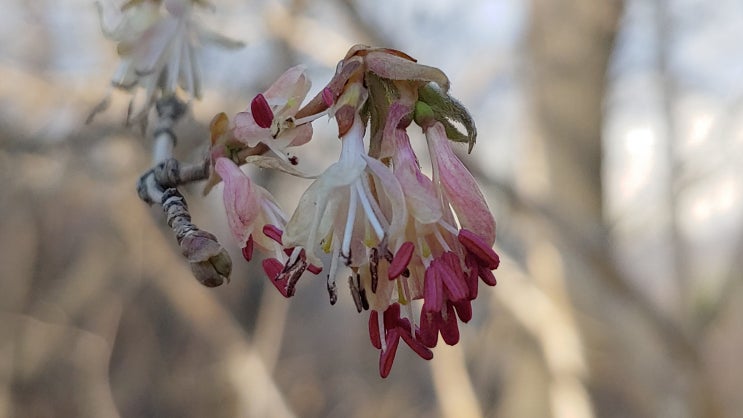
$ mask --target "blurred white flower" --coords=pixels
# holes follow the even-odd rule
[[[103,32],[109,38],[117,42],[117,52],[121,59],[120,63],[112,78],[113,86],[134,92],[127,118],[128,122],[142,118],[159,98],[174,95],[180,87],[188,100],[201,97],[201,71],[197,56],[198,49],[207,44],[212,44],[226,48],[240,48],[243,44],[200,26],[193,18],[193,5],[211,8],[211,5],[201,0],[129,0],[119,7],[110,0],[97,2]],[[145,94],[142,104],[135,104],[137,87],[143,87]],[[107,98],[94,112],[94,114],[106,107]]]

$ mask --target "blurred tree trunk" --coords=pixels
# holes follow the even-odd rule
[[[601,139],[603,114],[602,105],[606,84],[605,76],[621,11],[620,1],[569,0],[535,0],[532,4],[532,23],[529,41],[530,62],[531,66],[536,133],[546,156],[546,178],[549,182],[546,197],[558,214],[568,218],[581,221],[579,225],[571,225],[579,231],[589,225],[602,225],[602,194],[601,171],[602,152]]]
[[[534,0],[531,5],[531,26],[527,44],[528,55],[532,134],[523,171],[518,177],[519,187],[535,201],[546,219],[538,219],[528,226],[526,248],[526,265],[530,276],[553,298],[567,318],[576,317],[575,306],[581,311],[587,308],[578,299],[591,297],[592,291],[585,292],[589,273],[576,261],[575,248],[583,246],[600,247],[604,238],[602,175],[602,104],[606,89],[606,75],[622,6],[621,1],[567,0]],[[586,369],[593,371],[590,354],[585,361],[580,343],[574,353],[548,352],[548,347],[541,348],[547,363],[552,362],[550,382],[546,395],[554,417],[574,416],[576,400],[581,400],[580,416],[607,416],[597,401]],[[583,279],[577,282],[573,279],[582,275]],[[583,383],[573,383],[577,379]]]
[[[519,186],[537,202],[548,221],[545,228],[535,227],[527,234],[526,257],[529,274],[554,297],[562,295],[562,308],[571,315],[602,309],[599,303],[591,303],[607,297],[603,291],[596,287],[594,273],[582,260],[592,257],[580,249],[586,245],[591,250],[605,246],[602,176],[602,140],[603,102],[607,84],[606,75],[621,12],[621,1],[567,0],[534,0],[531,5],[531,25],[527,48],[527,60],[529,67],[532,135],[528,144],[526,163],[519,179]],[[605,380],[586,377],[585,385],[592,395],[592,406],[598,416],[627,415],[635,416],[650,412],[641,407],[625,406],[634,403],[614,388],[595,388],[591,383]],[[615,379],[612,371],[600,371],[602,365],[589,355],[587,362],[592,373]],[[625,405],[609,414],[602,410],[602,400]],[[590,340],[594,337],[583,327],[583,340]],[[560,415],[553,405],[553,415]]]
[[[606,74],[622,9],[621,0],[533,0],[531,30],[528,42],[533,132],[523,173],[519,176],[520,186],[536,201],[547,223],[538,222],[529,233],[526,257],[530,275],[554,294],[564,295],[564,309],[578,318],[586,346],[597,348],[603,352],[586,353],[590,375],[586,381],[596,416],[715,416],[696,346],[673,321],[663,316],[642,291],[629,286],[621,271],[613,261],[609,236],[603,214],[602,165],[602,140],[603,102],[607,85]],[[544,251],[545,247],[556,251]]]

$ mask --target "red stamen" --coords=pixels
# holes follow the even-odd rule
[[[466,323],[470,321],[472,317],[472,306],[470,300],[465,300],[453,303],[453,305],[459,318],[462,322]]]
[[[449,345],[456,345],[458,342],[460,337],[457,320],[453,306],[451,303],[447,303],[446,316],[442,315],[439,324],[441,335],[445,343]]]
[[[390,373],[394,360],[400,337],[398,329],[393,329],[386,333],[386,350],[381,351],[379,369],[380,367],[380,376],[385,379]]]
[[[462,229],[459,231],[458,238],[459,242],[471,253],[475,255],[481,262],[491,270],[496,269],[500,262],[499,257],[491,247],[487,245],[483,239],[478,235],[466,229]]]
[[[264,235],[278,243],[283,245],[282,240],[283,231],[275,225],[267,224],[263,227],[262,231]]]
[[[368,326],[369,330],[370,339],[373,346],[378,349],[382,348],[381,344],[381,340],[379,330],[378,317],[378,313],[376,310],[372,310],[370,314]]]
[[[436,261],[435,259],[426,270],[424,276],[424,291],[423,289],[424,301],[423,310],[427,312],[439,312],[443,307],[443,286],[435,267]]]
[[[391,281],[396,278],[404,272],[412,257],[413,252],[415,248],[414,243],[407,241],[402,244],[393,258],[388,270],[388,276]]]
[[[274,258],[263,259],[262,265],[264,270],[270,281],[285,298],[291,296],[287,293],[287,289],[285,285],[284,280],[277,280],[277,278],[282,271],[283,265],[280,261]]]
[[[387,331],[398,327],[400,319],[400,305],[397,303],[392,304],[385,310],[383,318],[384,322],[384,327]]]
[[[426,313],[425,309],[421,316],[421,321],[420,328],[416,330],[416,338],[422,342],[427,347],[432,348],[437,345],[439,328],[437,318],[441,316],[439,312],[433,313]]]
[[[251,112],[254,119],[257,125],[262,128],[269,128],[273,122],[274,116],[270,106],[267,101],[263,94],[258,94],[251,102]]]
[[[467,254],[465,258],[465,264],[470,272],[467,275],[467,283],[469,291],[469,299],[472,300],[476,299],[478,295],[478,273],[479,271],[477,261],[475,256],[471,254]]]
[[[411,327],[410,320],[409,322],[408,318],[401,317],[397,322],[397,327],[401,329],[401,331],[405,331],[409,333],[410,333]]]
[[[422,358],[426,360],[430,360],[433,358],[433,354],[431,350],[427,347],[420,341],[414,338],[410,333],[409,328],[406,332],[400,329],[400,336],[412,350]]]
[[[446,263],[450,267],[457,277],[464,277],[464,275],[461,264],[460,259],[453,251],[448,251],[443,253],[441,257]]]
[[[439,262],[429,268],[436,268],[438,277],[440,277],[442,282],[445,287],[450,299],[453,301],[458,301],[465,300],[468,296],[469,290],[463,276],[458,276],[451,268],[447,262]]]
[[[478,269],[478,273],[479,277],[483,280],[483,282],[490,286],[494,286],[498,283],[493,273],[488,268],[483,266],[479,266]]]
[[[242,254],[245,260],[249,262],[252,259],[254,247],[254,243],[253,238],[251,233],[247,238],[245,247],[242,248]]]

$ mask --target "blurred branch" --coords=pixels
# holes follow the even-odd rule
[[[264,286],[260,300],[260,304],[256,320],[255,329],[253,335],[254,343],[256,350],[260,355],[266,368],[269,372],[273,372],[278,360],[279,354],[288,315],[289,305],[284,298],[280,297],[272,286]]]
[[[386,36],[375,26],[367,22],[361,14],[355,1],[351,0],[336,0],[336,2],[346,13],[353,23],[353,27],[362,32],[371,42],[372,46],[382,47],[395,48],[396,42],[392,39]]]
[[[671,12],[667,0],[655,0],[656,13],[657,63],[660,78],[662,113],[661,119],[664,123],[666,132],[665,143],[666,164],[669,171],[667,187],[665,193],[667,201],[669,245],[671,249],[671,277],[674,278],[682,318],[693,316],[693,291],[684,237],[680,230],[679,217],[679,205],[681,190],[680,186],[683,175],[682,163],[677,157],[677,143],[680,139],[678,135],[676,114],[674,106],[678,99],[678,88],[675,75],[670,70],[673,41]]]
[[[589,418],[594,416],[592,404],[585,381],[588,377],[588,370],[578,327],[573,318],[569,308],[541,289],[533,284],[536,280],[527,278],[527,273],[516,264],[505,258],[502,266],[506,268],[500,273],[507,275],[508,279],[499,283],[500,291],[492,292],[493,301],[506,308],[527,332],[531,334],[539,344],[550,376],[549,389],[551,410],[556,418]]]
[[[531,9],[532,22],[529,41],[529,57],[534,70],[532,94],[535,128],[533,146],[538,152],[531,156],[536,166],[545,168],[537,173],[543,206],[537,207],[535,213],[546,219],[545,232],[537,232],[534,240],[547,240],[561,250],[574,285],[570,295],[589,309],[602,310],[602,304],[594,304],[585,288],[594,285],[597,279],[610,291],[597,293],[608,301],[617,299],[641,316],[660,342],[661,352],[653,355],[670,355],[669,364],[674,370],[673,375],[691,386],[689,390],[668,384],[664,391],[669,399],[678,400],[690,413],[711,412],[708,401],[711,388],[698,384],[705,372],[697,344],[683,331],[680,325],[661,313],[647,295],[627,282],[613,255],[604,218],[603,160],[602,127],[604,116],[601,111],[606,87],[606,74],[622,9],[622,1],[596,2],[588,0],[536,0]],[[616,365],[591,362],[592,370],[609,375],[621,374]],[[608,385],[621,397],[638,389]],[[646,412],[656,416],[661,407],[648,403]]]
[[[309,17],[303,16],[297,16],[279,2],[273,1],[265,10],[265,22],[274,36],[285,42],[295,50],[307,55],[330,68],[334,68],[339,58],[345,56],[346,52],[355,42],[328,28],[328,25],[319,22]]]
[[[40,373],[47,373],[60,363],[72,367],[74,371],[65,383],[76,387],[75,400],[86,406],[82,417],[113,418],[120,416],[112,395],[109,376],[110,359],[122,310],[117,295],[100,300],[107,304],[105,309],[95,310],[97,323],[93,332],[76,326],[44,321],[29,315],[3,313],[0,318],[3,322],[14,323],[19,329],[19,337],[16,342],[18,354],[14,359],[15,373],[14,382],[36,381]],[[34,411],[33,405],[12,402],[8,404],[14,409],[15,416],[24,416],[23,411],[29,412]],[[42,353],[36,352],[39,346],[44,346],[55,343],[54,349]],[[42,364],[46,367],[42,370],[31,370],[34,364]],[[65,410],[66,405],[60,405],[60,410]]]
[[[733,255],[731,262],[728,267],[727,272],[724,276],[719,292],[719,298],[711,305],[709,309],[705,311],[698,328],[698,338],[705,342],[707,336],[712,329],[712,325],[718,322],[721,314],[727,310],[730,305],[735,299],[736,292],[740,289],[743,282],[741,279],[741,272],[743,272],[743,257],[738,256],[743,253],[743,230],[740,231],[737,242],[732,253]]]
[[[467,369],[461,342],[454,346],[443,346],[437,349],[435,361],[428,362],[433,378],[433,384],[442,417],[447,418],[468,417],[473,418],[482,417],[482,411],[475,394],[470,376]]]
[[[202,339],[209,342],[224,360],[222,364],[224,373],[229,377],[241,402],[241,410],[236,416],[255,417],[293,417],[294,413],[290,409],[264,363],[260,359],[241,326],[234,317],[216,298],[215,293],[205,292],[203,288],[190,281],[183,282],[182,277],[187,274],[179,257],[173,252],[160,234],[148,234],[145,240],[136,232],[140,230],[149,231],[156,228],[154,221],[138,204],[130,203],[131,209],[128,217],[116,217],[118,231],[128,242],[129,248],[141,248],[139,255],[143,259],[130,262],[143,264],[156,279],[154,283],[170,303],[172,308],[187,322]]]
[[[657,50],[657,63],[661,81],[663,112],[662,116],[666,129],[666,156],[669,173],[667,191],[670,246],[672,250],[672,276],[676,279],[678,292],[680,297],[682,319],[691,318],[693,321],[683,321],[693,329],[696,321],[695,292],[688,262],[689,258],[684,237],[680,230],[679,213],[681,191],[680,186],[683,176],[682,162],[677,159],[678,130],[676,126],[675,107],[679,95],[675,74],[671,71],[673,39],[673,26],[671,5],[668,0],[655,0]],[[697,340],[691,340],[689,344],[694,346],[697,356],[696,361],[690,363],[693,374],[690,402],[692,413],[711,418],[721,416],[719,402],[709,384],[704,365],[700,357]]]
[[[486,188],[491,188],[503,194],[515,210],[544,221],[539,223],[554,229],[552,236],[559,237],[570,252],[588,264],[591,269],[597,273],[593,276],[602,282],[618,295],[621,300],[643,316],[647,322],[664,341],[667,350],[677,359],[698,363],[699,357],[696,348],[689,338],[676,324],[661,313],[647,296],[627,283],[610,254],[606,238],[599,227],[585,229],[595,231],[589,235],[577,233],[569,221],[546,205],[537,203],[517,192],[511,185],[490,178],[478,166],[471,166],[470,170]]]

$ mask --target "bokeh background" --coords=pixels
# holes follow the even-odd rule
[[[184,188],[197,225],[217,234],[236,260],[232,283],[212,290],[194,281],[159,211],[140,202],[134,184],[151,163],[149,137],[123,125],[128,96],[115,93],[112,106],[87,126],[84,119],[106,93],[116,62],[114,44],[102,37],[92,0],[3,0],[0,10],[0,417],[561,417],[740,417],[743,410],[743,241],[741,169],[743,161],[743,3],[737,0],[469,0],[218,1],[216,11],[202,13],[204,24],[248,44],[237,52],[206,50],[203,57],[206,93],[177,128],[179,158],[196,162],[206,150],[209,120],[218,112],[236,113],[288,66],[306,63],[317,92],[351,44],[361,43],[399,48],[427,64],[442,68],[453,81],[452,91],[473,113],[480,133],[473,155],[463,157],[480,182],[498,222],[499,285],[482,291],[457,347],[437,346],[434,360],[426,363],[401,344],[391,376],[384,380],[377,375],[378,352],[368,343],[366,315],[357,314],[350,297],[342,291],[337,306],[329,306],[324,284],[304,278],[294,299],[283,300],[258,270],[244,264],[228,232],[218,192],[202,199],[200,185]],[[314,147],[301,162],[317,173],[337,152],[332,125],[319,122]],[[289,211],[307,183],[262,171],[253,171],[256,180],[277,190],[277,196]]]

